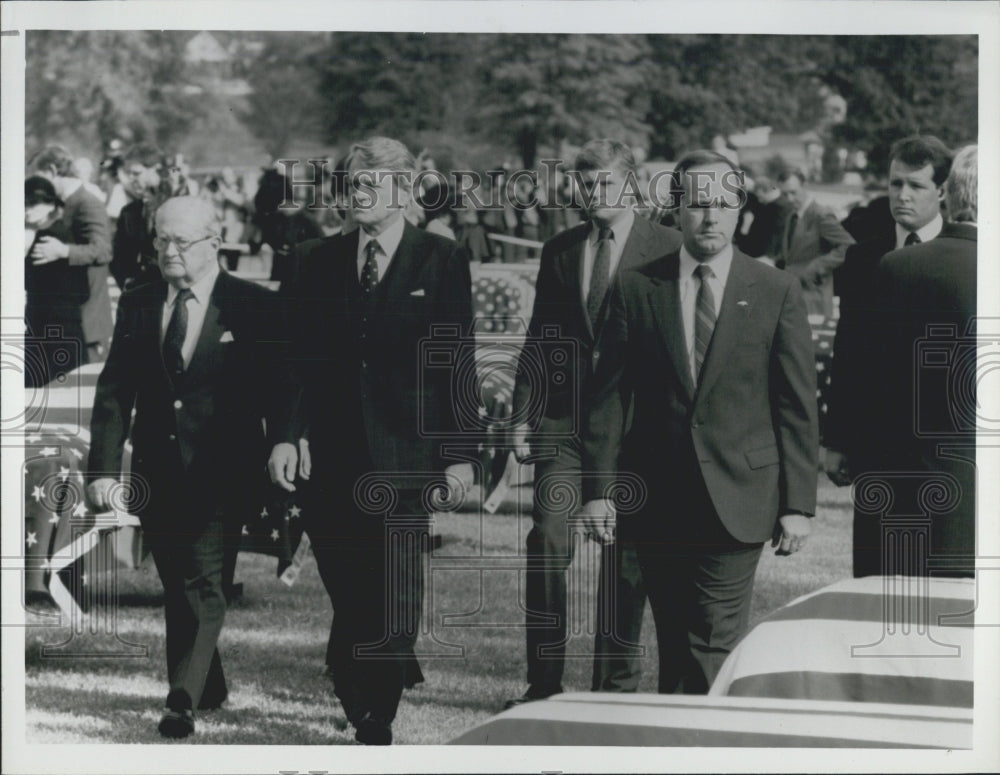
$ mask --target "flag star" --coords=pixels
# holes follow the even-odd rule
[[[279,538],[279,532],[277,529],[273,529],[270,534],[271,540],[276,542]]]
[[[40,455],[45,457],[54,456],[58,454],[58,449],[55,447],[45,447],[40,451]]]
[[[37,537],[35,532],[28,532],[26,540],[28,547],[32,547],[38,543]]]
[[[86,585],[87,583],[88,585],[88,578],[89,578],[87,573],[83,573],[81,577],[82,584]]]
[[[75,448],[71,448],[70,453],[74,455],[78,459],[82,459],[84,456],[84,452]]]
[[[241,533],[244,537],[249,535],[249,531],[248,527],[245,523],[242,527]]]
[[[265,519],[269,516],[269,512],[265,506],[260,514],[260,519]]]
[[[74,509],[71,515],[75,517],[80,517],[85,516],[86,512],[86,508],[85,504],[81,500]]]
[[[65,466],[59,466],[59,475],[62,482],[66,482],[69,477],[70,469]]]
[[[294,504],[289,510],[289,518],[298,518],[301,513],[301,508]]]
[[[36,485],[33,489],[32,493],[32,497],[37,501],[35,502],[40,502],[41,498],[46,497],[46,493],[42,487]]]
[[[48,523],[52,524],[56,524],[58,523],[60,518],[59,517],[54,511],[52,515],[48,521]]]
[[[47,558],[42,561],[40,568],[44,571],[52,571],[52,566],[51,561]]]
[[[30,443],[36,443],[41,440],[41,436],[38,434],[32,434],[27,436],[27,441]]]
[[[82,485],[84,482],[84,478],[82,472],[78,471],[77,471],[75,475],[76,481],[78,482]]]

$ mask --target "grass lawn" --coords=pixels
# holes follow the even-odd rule
[[[493,516],[449,515],[434,522],[444,544],[431,561],[433,592],[425,605],[424,632],[418,645],[426,681],[404,695],[393,731],[400,744],[442,744],[499,711],[507,698],[521,694],[525,687],[525,651],[518,566],[530,520],[512,512]],[[235,577],[244,584],[244,597],[229,609],[220,647],[230,686],[230,699],[223,710],[198,715],[195,744],[345,744],[354,742],[328,682],[320,675],[332,611],[311,556],[291,589],[276,579],[274,558],[243,553]],[[156,727],[166,692],[162,592],[150,559],[139,570],[120,572],[117,633],[121,639],[148,647],[146,656],[122,658],[42,658],[41,645],[67,641],[68,628],[30,628],[26,634],[25,664],[27,741],[31,743],[161,743]],[[777,557],[766,548],[758,570],[753,606],[753,622],[798,596],[850,575],[850,491],[835,488],[821,476],[818,511],[808,549],[791,557]],[[571,640],[564,684],[567,690],[589,690],[592,648],[593,591],[587,582],[598,551],[589,544],[573,562],[571,586],[579,591],[570,604]],[[646,650],[641,691],[656,690],[656,643],[648,608],[642,637]],[[112,635],[89,633],[69,643],[107,651],[113,642]]]

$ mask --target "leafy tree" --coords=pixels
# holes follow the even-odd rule
[[[153,31],[29,31],[26,36],[26,141],[29,151],[45,143],[60,141],[82,148],[103,148],[112,137],[123,136],[128,139],[153,141],[168,148],[185,135],[194,120],[206,109],[203,101],[185,91],[184,33]]]

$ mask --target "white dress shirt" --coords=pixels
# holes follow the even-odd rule
[[[367,258],[366,253],[366,245],[373,240],[377,240],[379,248],[376,252],[376,260],[379,272],[378,277],[380,283],[384,278],[394,255],[401,241],[406,221],[401,215],[378,236],[374,237],[368,234],[363,227],[359,229],[359,241],[357,259],[357,273],[359,281]]]
[[[693,381],[697,384],[698,375],[695,366],[695,327],[697,296],[701,281],[694,274],[697,267],[703,263],[711,268],[712,274],[706,279],[712,292],[717,320],[733,257],[733,249],[730,244],[721,252],[705,262],[697,262],[682,244],[680,252],[679,285],[683,324],[689,365]]]
[[[921,243],[929,241],[937,237],[943,227],[943,219],[939,212],[935,218],[923,227],[915,231]],[[899,224],[897,222],[895,226],[896,240],[895,248],[898,249],[905,247],[905,241],[911,232],[907,230]]]
[[[190,288],[193,294],[187,301],[188,319],[185,337],[181,350],[185,368],[189,366],[203,325],[210,297],[219,274],[220,270],[217,263],[213,263],[211,269]],[[162,345],[174,308],[179,291],[172,285],[168,285],[168,291],[161,318],[160,341]]]
[[[609,279],[613,277],[621,257],[625,243],[633,225],[635,216],[634,211],[630,209],[625,213],[610,227],[612,232],[610,244]],[[600,228],[595,222],[592,227],[587,239],[584,244],[581,272],[581,283],[582,301],[586,304],[589,293]]]

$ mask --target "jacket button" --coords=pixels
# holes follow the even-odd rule
[[[175,434],[169,434],[169,440],[174,441],[175,441],[177,437],[176,436]]]
[[[362,360],[361,365],[362,369],[367,369],[368,367],[367,361],[366,360]]]
[[[691,427],[695,429],[699,428],[700,427],[700,423],[696,421],[692,421]]]
[[[181,409],[183,405],[182,401],[178,399],[174,401],[173,406],[176,409]]]

